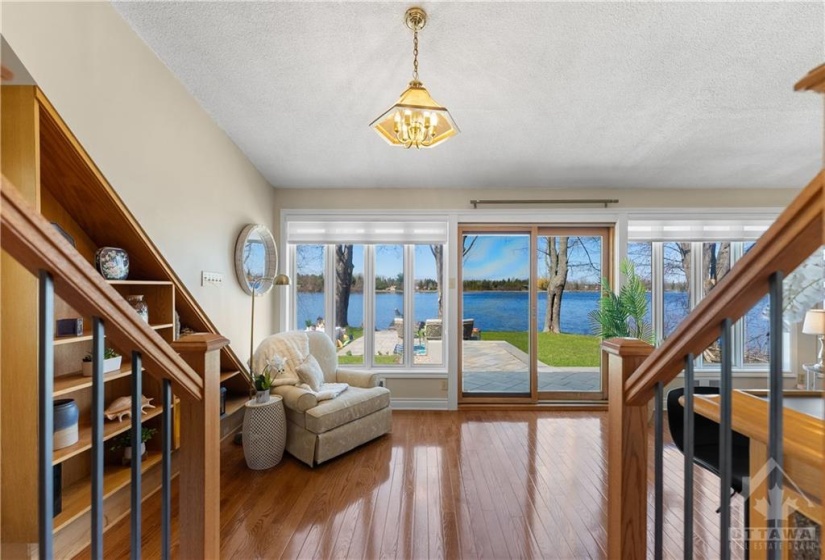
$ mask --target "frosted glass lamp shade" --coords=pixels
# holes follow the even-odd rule
[[[448,110],[433,100],[428,91],[418,82],[411,82],[409,87],[401,96],[396,103],[369,125],[389,144],[395,146],[429,148],[437,145],[457,134],[459,130]]]

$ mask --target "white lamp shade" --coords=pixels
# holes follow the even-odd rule
[[[814,309],[807,311],[805,317],[802,329],[802,332],[806,334],[811,334],[820,335],[825,334],[825,310]]]

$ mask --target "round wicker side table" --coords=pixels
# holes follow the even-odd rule
[[[272,395],[268,402],[259,404],[253,399],[246,403],[243,425],[243,434],[242,439],[245,459],[249,469],[261,470],[273,467],[281,461],[286,443],[286,421],[282,397],[278,395]]]

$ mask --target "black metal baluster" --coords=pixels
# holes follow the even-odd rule
[[[655,491],[654,500],[654,556],[655,560],[661,560],[663,557],[663,389],[663,382],[658,382],[655,387],[655,416],[654,471]]]
[[[132,418],[131,433],[131,446],[132,450],[131,467],[131,556],[132,560],[139,560],[141,556],[141,459],[142,427],[141,416],[142,394],[142,360],[141,353],[137,351],[132,351],[132,399],[131,414]]]
[[[768,481],[768,489],[776,496],[782,496],[783,480],[783,390],[782,369],[783,347],[782,339],[783,335],[783,272],[777,271],[769,278],[769,293],[770,317],[769,322],[770,350],[769,389]],[[768,559],[778,559],[781,555],[781,548],[782,508],[781,500],[771,498],[769,493],[768,506]]]
[[[162,403],[163,407],[162,428],[162,496],[161,513],[162,547],[161,554],[163,560],[168,560],[170,556],[171,544],[171,461],[172,439],[172,386],[170,380],[164,378],[162,386]]]
[[[39,312],[38,373],[39,393],[38,397],[39,413],[39,454],[38,458],[39,468],[38,510],[39,550],[39,558],[50,560],[53,556],[54,477],[53,472],[53,431],[54,347],[54,286],[52,277],[46,270],[39,270]]]
[[[103,559],[103,485],[104,463],[103,425],[104,405],[104,388],[103,369],[105,340],[104,335],[104,322],[98,317],[93,317],[92,335],[93,339],[92,418],[91,483],[91,551],[92,559]]]
[[[694,354],[688,354],[685,359],[684,383],[685,383],[683,398],[684,398],[683,440],[684,452],[684,521],[683,538],[684,558],[693,558],[693,516],[694,478],[693,473],[694,449]]]
[[[720,559],[729,560],[731,555],[730,536],[732,473],[732,417],[731,410],[732,388],[732,343],[731,336],[732,322],[729,317],[722,321],[720,332],[721,367],[720,376],[720,450],[720,502]]]

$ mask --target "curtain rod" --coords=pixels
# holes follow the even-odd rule
[[[475,210],[480,205],[497,205],[520,204],[603,204],[606,209],[609,204],[615,204],[620,201],[617,199],[553,199],[501,200],[494,200],[469,200]]]

